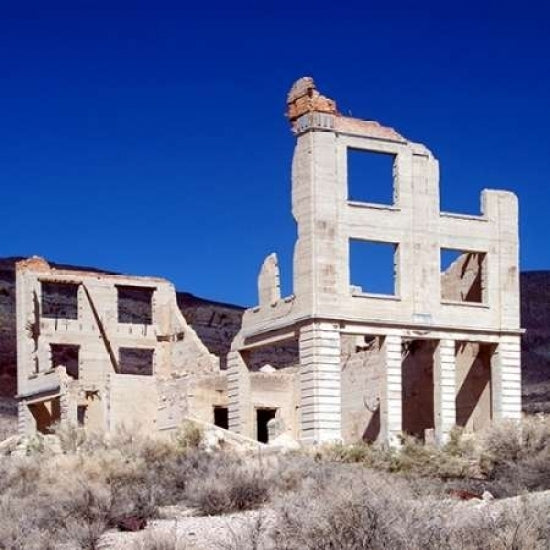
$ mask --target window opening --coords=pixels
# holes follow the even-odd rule
[[[118,303],[118,323],[145,324],[152,324],[152,297],[155,289],[151,288],[129,286],[117,285]]]
[[[78,284],[73,283],[41,282],[41,288],[42,316],[46,318],[63,319],[78,319]]]
[[[385,243],[355,239],[350,239],[349,249],[350,267],[350,282],[352,289],[352,293],[362,293],[399,296],[398,281],[398,245],[394,243]]]
[[[146,375],[151,376],[153,373],[153,361],[154,349],[139,348],[119,348],[119,368],[121,374]]]
[[[64,366],[68,375],[75,379],[79,379],[79,346],[75,345],[59,344],[50,344],[51,360],[52,369],[60,366]]]
[[[377,152],[348,148],[347,155],[348,179],[348,200],[353,201],[387,205],[393,205],[396,201],[394,189],[394,171],[395,155]]]

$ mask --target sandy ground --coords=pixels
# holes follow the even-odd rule
[[[238,513],[221,516],[194,516],[192,510],[175,506],[162,508],[160,518],[149,522],[146,528],[141,532],[128,533],[112,530],[105,533],[100,542],[100,550],[137,550],[141,548],[141,543],[151,538],[166,540],[170,543],[170,549],[185,550],[237,550],[245,546],[245,541],[249,541],[260,528],[265,529],[272,521],[273,513],[266,510]]]

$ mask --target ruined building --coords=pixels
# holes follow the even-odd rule
[[[190,414],[207,422],[214,422],[214,406],[226,407],[226,382],[219,369],[219,359],[209,351],[186,321],[176,303],[176,294],[172,285],[163,279],[115,275],[54,269],[38,257],[17,263],[16,277],[19,426],[21,433],[46,432],[53,422],[70,422],[109,432],[122,424],[152,430],[166,430],[176,427]]]
[[[309,77],[296,81],[288,96],[287,115],[297,140],[292,167],[292,210],[299,233],[294,252],[293,295],[281,297],[277,257],[272,253],[263,263],[258,280],[259,305],[246,311],[227,357],[224,343],[217,342],[218,354],[212,354],[178,309],[174,288],[165,280],[52,269],[44,260],[32,258],[17,264],[17,338],[19,416],[21,432],[45,431],[53,421],[66,421],[106,430],[134,422],[154,430],[169,430],[188,416],[225,426],[242,435],[264,441],[285,433],[305,443],[367,440],[395,444],[401,431],[444,442],[455,424],[475,431],[496,418],[519,418],[521,409],[517,198],[510,192],[483,190],[481,216],[440,212],[438,162],[423,144],[410,142],[390,127],[340,115],[334,101],[321,95]],[[351,191],[350,165],[357,156],[389,159],[388,177],[393,177],[393,197],[384,204],[369,202],[368,192],[379,185],[373,178],[357,182],[366,195],[364,202]],[[354,262],[373,247],[386,250],[392,259],[393,287],[382,292],[356,280]]]
[[[401,431],[417,435],[434,434],[437,442],[444,442],[455,424],[474,430],[497,418],[519,418],[521,410],[518,246],[518,212],[515,194],[503,191],[483,190],[479,217],[439,211],[439,163],[424,145],[410,141],[391,128],[338,114],[335,102],[319,94],[311,78],[298,79],[288,95],[287,114],[297,140],[292,166],[292,211],[297,224],[298,236],[294,252],[293,295],[281,298],[277,257],[271,254],[264,262],[258,279],[259,305],[245,312],[241,329],[229,354],[229,428],[253,437],[264,405],[279,419],[279,427],[296,433],[302,442],[376,440],[394,443]],[[351,155],[385,155],[392,161],[393,199],[388,205],[360,202],[351,197],[348,165]],[[354,251],[375,243],[388,247],[393,255],[394,273],[393,293],[377,294],[354,284],[349,274]],[[256,365],[257,354],[286,360],[273,365],[280,379],[295,390],[271,394],[264,404],[255,403],[250,384]],[[442,259],[454,251],[456,259],[442,274]],[[378,186],[378,181],[361,181],[364,190]],[[295,351],[293,361],[279,350]]]

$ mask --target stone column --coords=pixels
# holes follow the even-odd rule
[[[456,422],[456,358],[455,341],[451,339],[443,339],[439,341],[434,358],[434,405],[435,427],[435,436],[437,444],[444,445],[448,441],[450,433]]]
[[[402,352],[401,348],[402,340],[401,336],[389,335],[382,338],[380,349],[380,356],[383,363],[383,377],[381,389],[381,396],[380,409],[381,413],[380,428],[380,440],[385,443],[391,446],[399,446],[399,436],[402,431]]]
[[[493,420],[498,420],[507,418],[519,420],[521,417],[521,357],[520,336],[503,336],[496,347],[491,358],[491,382],[492,416]]]
[[[302,442],[310,444],[341,440],[341,394],[340,335],[338,325],[327,322],[317,322],[301,328],[299,340],[300,362],[300,411],[301,415],[300,438]]]
[[[230,351],[227,358],[228,368],[228,396],[229,400],[228,415],[228,422],[230,430],[245,436],[255,438],[251,425],[251,412],[250,377],[247,366],[240,352],[236,351]]]
[[[36,431],[35,423],[31,413],[28,406],[26,402],[21,399],[18,403],[18,436],[26,436],[33,435]]]

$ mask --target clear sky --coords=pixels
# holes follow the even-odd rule
[[[479,212],[479,193],[483,187],[513,189],[520,197],[522,269],[550,269],[550,8],[546,2],[354,2],[197,2],[43,1],[2,2],[0,14],[0,256],[38,254],[58,262],[89,265],[128,273],[169,277],[179,289],[214,299],[248,305],[256,303],[256,275],[263,258],[273,250],[280,254],[284,291],[289,292],[295,227],[290,212],[290,162],[294,141],[284,116],[286,92],[298,76],[313,75],[322,93],[337,100],[341,112],[391,125],[410,139],[426,143],[441,161],[441,209],[469,213]]]

